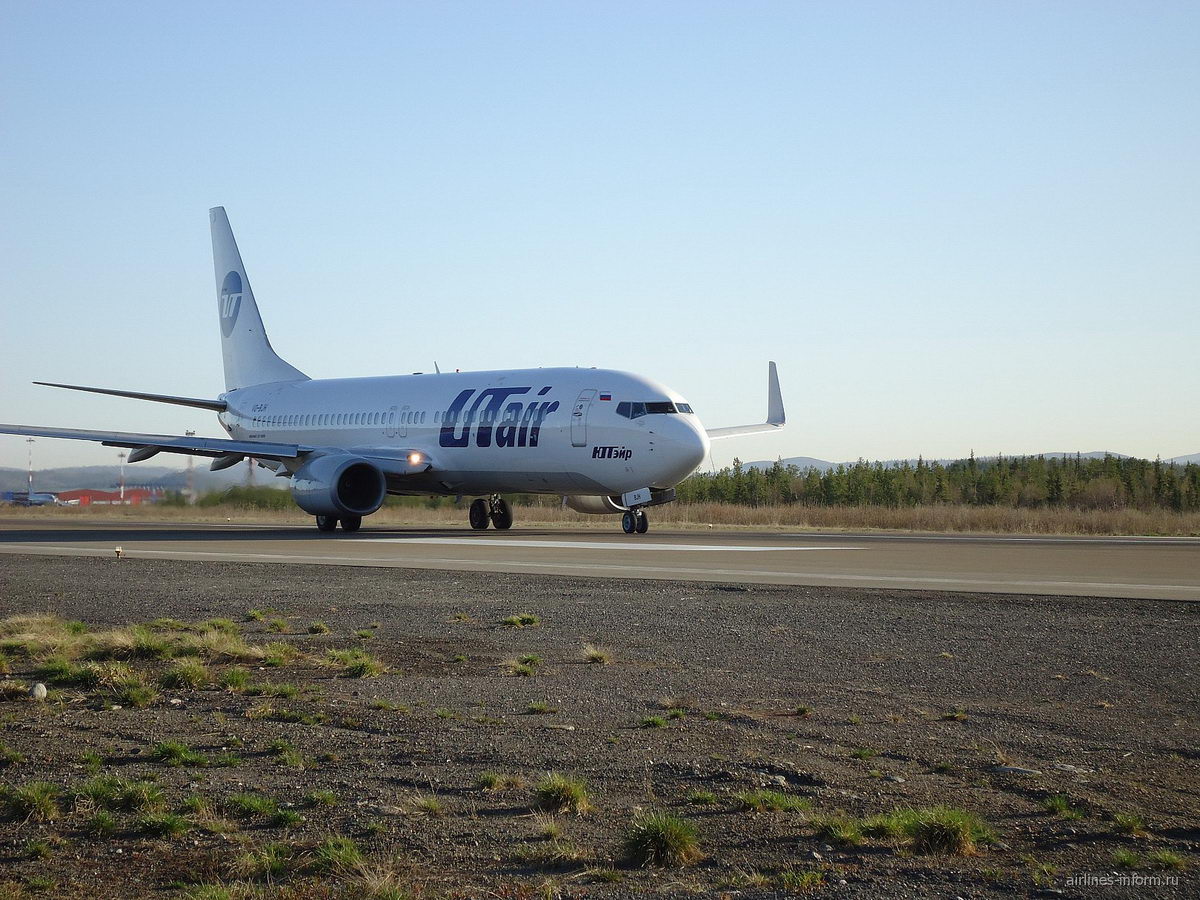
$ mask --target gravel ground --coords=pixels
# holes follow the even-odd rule
[[[1199,896],[1200,860],[1197,654],[1200,604],[799,587],[753,587],[386,569],[0,556],[0,617],[48,611],[99,630],[167,617],[194,623],[217,617],[236,620],[250,643],[289,642],[305,656],[278,669],[249,665],[251,681],[294,684],[298,697],[267,698],[219,689],[166,689],[148,707],[115,709],[104,693],[53,685],[49,702],[0,699],[0,737],[11,761],[0,765],[0,783],[12,787],[43,779],[69,792],[96,773],[155,779],[173,807],[190,795],[205,798],[216,822],[173,838],[154,837],[131,815],[120,814],[110,836],[88,835],[86,803],[64,799],[59,818],[0,817],[0,896],[187,897],[175,881],[235,881],[237,857],[266,842],[288,843],[294,863],[245,895],[292,897],[372,896],[370,879],[390,871],[393,896],[464,897],[792,896],[791,891],[829,897]],[[891,838],[842,847],[816,834],[815,822],[837,814],[858,817],[940,804],[979,814],[996,836],[971,856],[926,856]],[[661,808],[695,824],[703,859],[683,867],[637,868],[622,855],[622,838],[638,813]],[[585,778],[593,807],[585,815],[534,816],[534,784],[551,770]],[[354,838],[367,860],[358,870],[312,875],[313,847],[333,833]],[[295,823],[239,818],[229,807],[230,794],[259,790],[300,814]],[[363,647],[390,668],[379,677],[355,678],[320,662],[331,648]],[[206,755],[235,753],[237,765],[170,767],[152,758],[153,746],[177,740]],[[812,803],[807,811],[747,811],[735,796],[761,787]],[[521,777],[523,786],[488,792],[476,786],[484,770]],[[33,683],[36,662],[9,648],[9,678]],[[1079,885],[1082,877],[1155,879],[1132,887]],[[529,677],[510,674],[509,662],[527,653],[540,657]],[[1064,796],[1079,818],[1056,816],[1043,805],[1052,794]],[[609,664],[590,664],[580,652],[590,642],[610,653]],[[506,627],[502,619],[526,611],[541,618],[538,626]],[[336,804],[316,808],[302,799],[314,789],[333,792]],[[1145,834],[1120,834],[1120,814],[1140,816]],[[1159,851],[1176,853],[1183,869],[1153,868]],[[132,664],[156,678],[170,662],[151,658]],[[1114,852],[1135,853],[1135,869],[1117,867]],[[549,822],[562,833],[556,842],[541,835]],[[331,632],[307,633],[317,619]]]

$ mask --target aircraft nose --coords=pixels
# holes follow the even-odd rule
[[[672,471],[675,482],[683,480],[702,464],[709,451],[709,442],[706,434],[698,424],[682,417],[674,418],[670,434]]]

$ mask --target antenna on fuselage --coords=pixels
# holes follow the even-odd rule
[[[436,361],[434,361],[435,368],[435,372],[440,375],[440,369]]]

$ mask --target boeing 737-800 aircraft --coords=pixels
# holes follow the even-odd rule
[[[219,439],[0,424],[0,433],[84,440],[130,449],[129,463],[167,452],[211,457],[214,471],[247,459],[289,478],[294,502],[315,517],[318,530],[357,532],[363,518],[379,510],[387,494],[474,496],[468,516],[472,529],[511,528],[514,515],[501,494],[519,492],[562,495],[570,507],[583,513],[620,514],[625,533],[647,532],[646,508],[674,500],[674,488],[707,457],[710,440],[780,429],[786,420],[774,361],[768,364],[768,419],[762,424],[705,430],[691,407],[679,394],[640,375],[593,368],[544,368],[339,379],[311,379],[279,357],[270,345],[224,208],[211,209],[210,218],[226,391],[212,400],[63,384],[38,384],[213,410],[229,438]]]

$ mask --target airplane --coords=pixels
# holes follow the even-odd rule
[[[377,512],[388,494],[474,497],[467,516],[472,529],[509,529],[515,517],[503,493],[561,494],[567,506],[581,513],[619,515],[625,534],[645,534],[650,524],[645,509],[675,500],[675,487],[707,458],[712,440],[783,429],[785,414],[775,361],[768,364],[768,414],[764,423],[705,430],[690,404],[677,392],[637,374],[597,368],[542,368],[313,380],[277,355],[269,341],[224,207],[209,212],[226,391],[209,399],[45,382],[34,384],[211,410],[228,436],[221,439],[0,424],[0,433],[91,441],[130,449],[128,461],[135,464],[163,452],[212,457],[211,470],[221,470],[246,460],[290,479],[290,493],[299,507],[314,517],[318,532],[358,532],[363,518]]]

